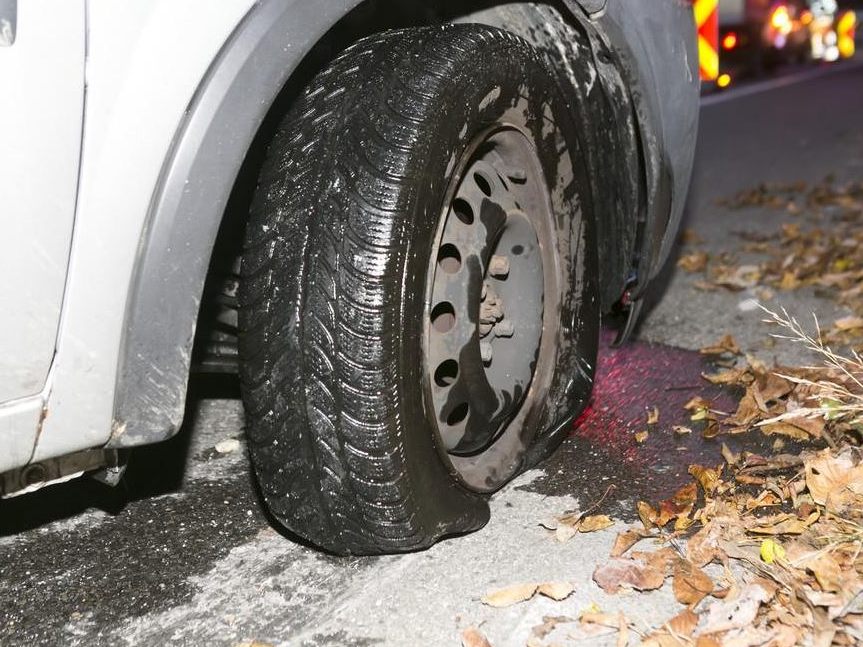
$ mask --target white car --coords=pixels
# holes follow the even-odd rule
[[[589,400],[601,314],[622,301],[635,322],[642,293],[665,259],[680,219],[694,153],[699,90],[693,9],[681,0],[567,0],[545,4],[457,0],[0,0],[0,277],[0,494],[11,496],[86,473],[116,483],[130,448],[170,438],[180,427],[192,368],[240,373],[253,463],[267,504],[279,522],[326,549],[343,554],[414,550],[486,523],[488,495],[553,449]]]

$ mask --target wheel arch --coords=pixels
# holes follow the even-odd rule
[[[253,6],[228,39],[206,73],[178,127],[151,200],[138,250],[126,308],[114,403],[113,432],[107,446],[124,447],[146,444],[169,438],[178,431],[183,418],[188,377],[201,297],[213,250],[234,187],[250,149],[269,111],[299,65],[320,39],[352,9],[364,0],[327,1],[314,3],[261,0]]]
[[[152,197],[137,255],[127,303],[114,402],[114,428],[108,447],[128,447],[166,440],[178,431],[183,418],[187,385],[201,297],[216,243],[238,178],[269,114],[312,51],[349,13],[370,5],[386,3],[379,0],[331,0],[312,3],[259,0],[239,24],[206,73],[179,126]],[[623,250],[616,250],[607,261],[608,268],[617,271],[632,262]],[[476,0],[459,8],[463,14],[504,3],[495,0]],[[417,14],[433,14],[432,1],[410,0]],[[565,6],[550,0],[577,27],[587,25]],[[631,223],[615,218],[611,228],[636,228],[630,214]],[[622,273],[608,293],[619,293],[625,278]]]

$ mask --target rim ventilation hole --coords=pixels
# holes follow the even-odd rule
[[[450,359],[441,363],[436,369],[434,377],[435,383],[440,387],[447,387],[452,385],[456,380],[458,376],[458,372],[459,368],[456,360]]]
[[[465,225],[471,225],[474,221],[474,214],[472,208],[468,202],[461,198],[456,198],[452,204],[453,211],[457,218]]]
[[[462,262],[461,255],[455,245],[449,243],[441,246],[438,255],[438,264],[442,271],[448,274],[456,274],[461,268]]]
[[[463,402],[452,409],[448,416],[446,421],[449,426],[454,426],[464,421],[467,417],[469,410],[469,406],[467,402]]]
[[[439,333],[446,333],[454,328],[456,319],[454,306],[448,302],[441,302],[434,307],[431,313],[431,321],[433,329]]]
[[[490,183],[485,176],[477,172],[478,173],[474,173],[474,180],[482,193],[487,197],[490,197],[492,194],[492,188]]]

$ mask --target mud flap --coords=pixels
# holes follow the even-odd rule
[[[627,317],[625,325],[618,332],[615,339],[611,345],[613,349],[619,347],[628,340],[637,325],[644,302],[642,298],[631,302],[627,313]]]

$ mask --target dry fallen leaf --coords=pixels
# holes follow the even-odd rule
[[[780,375],[775,371],[762,372],[756,370],[756,380],[757,388],[762,400],[766,402],[773,402],[787,395],[794,389],[794,385],[791,381]]]
[[[461,642],[462,640],[462,647],[493,647],[487,639],[476,627],[467,627],[462,633]]]
[[[672,586],[675,597],[681,604],[692,606],[696,605],[714,590],[713,580],[701,569],[685,560],[679,560],[675,567],[673,575]]]
[[[574,587],[570,582],[546,582],[538,586],[537,593],[541,595],[557,601],[563,600],[573,593]]]
[[[618,624],[618,616],[615,614],[605,613],[595,610],[588,610],[581,613],[578,620],[583,624],[590,624],[599,625],[611,628],[616,628]]]
[[[737,412],[725,420],[725,423],[741,427],[747,427],[751,425],[761,417],[762,413],[755,395],[755,388],[750,386],[739,402]]]
[[[648,431],[644,430],[636,433],[634,435],[635,442],[639,444],[643,444],[648,439],[649,435]]]
[[[540,524],[546,529],[554,532],[555,539],[561,543],[567,542],[579,532],[584,533],[589,533],[601,530],[610,527],[614,525],[614,521],[606,515],[598,515],[584,516],[584,513],[570,513],[558,517],[554,522]]]
[[[637,501],[637,510],[640,518],[645,528],[649,530],[655,526],[655,523],[659,516],[659,513],[651,505],[644,501]]]
[[[854,574],[847,572],[839,563],[834,555],[827,553],[820,553],[816,558],[806,562],[805,566],[808,571],[812,572],[822,590],[828,592],[852,591],[856,588],[860,589],[860,581]]]
[[[578,530],[579,520],[575,520],[571,523],[559,520],[557,522],[549,524],[546,523],[540,524],[545,528],[553,532],[556,541],[560,543],[564,543],[568,541],[577,534]]]
[[[667,625],[673,633],[679,636],[691,637],[698,623],[698,616],[690,609],[685,609],[668,621]]]
[[[713,374],[702,373],[702,378],[711,383],[719,385],[728,384],[738,384],[748,377],[749,371],[748,367],[741,367],[737,368],[730,368]]]
[[[617,593],[622,588],[631,588],[641,591],[659,589],[665,581],[665,573],[657,568],[640,559],[613,558],[596,568],[593,574],[594,581],[607,593]]]
[[[521,583],[492,591],[486,594],[481,600],[483,604],[497,608],[504,608],[522,602],[529,600],[536,594],[539,585],[536,583]]]
[[[658,631],[649,635],[640,643],[640,647],[689,647],[694,644],[692,641],[663,631]]]
[[[660,528],[663,527],[672,520],[681,520],[686,519],[692,510],[697,499],[697,487],[696,483],[692,482],[680,488],[673,496],[668,499],[664,500],[660,503],[658,516],[653,523]]]
[[[650,532],[638,529],[632,529],[618,533],[610,554],[611,557],[620,557],[625,553],[633,546],[642,539],[653,536]]]
[[[849,316],[838,319],[834,323],[834,328],[840,331],[847,331],[863,329],[863,317],[855,316]]]
[[[795,290],[802,286],[802,282],[796,273],[791,271],[782,272],[782,276],[777,287],[781,290],[786,291]]]
[[[714,560],[723,558],[725,555],[720,547],[719,540],[722,530],[715,522],[711,520],[703,527],[691,537],[687,543],[687,557],[690,562],[699,567],[703,567]]]
[[[695,252],[681,256],[677,262],[677,266],[691,273],[703,272],[706,268],[709,260],[709,256],[706,252],[700,251],[702,252]]]
[[[521,583],[495,590],[486,594],[481,600],[483,604],[497,608],[502,608],[530,600],[538,594],[557,601],[565,599],[574,591],[573,584],[566,582],[545,582],[543,583]]]
[[[687,608],[666,622],[661,629],[651,634],[641,643],[641,647],[690,647],[693,643],[692,638],[698,623],[698,617],[691,609]]]
[[[672,571],[671,567],[679,557],[677,551],[668,545],[667,547],[651,551],[634,551],[630,554],[630,558],[637,561],[641,561],[664,574],[665,577],[670,576]]]
[[[700,353],[706,355],[721,355],[725,354],[738,355],[742,354],[741,349],[731,334],[726,334],[718,341],[699,350]]]
[[[594,532],[608,528],[614,525],[614,521],[606,515],[593,515],[584,518],[578,528],[579,532],[584,533]]]
[[[863,424],[863,362],[858,355],[838,356],[827,345],[863,350],[863,207],[863,181],[840,186],[829,180],[817,184],[762,185],[739,200],[800,215],[800,222],[785,223],[778,232],[744,232],[745,253],[766,255],[767,259],[740,266],[734,253],[712,255],[705,280],[695,282],[705,290],[750,288],[759,301],[775,298],[775,291],[815,286],[850,312],[827,330],[808,334],[791,315],[768,313],[788,337],[822,354],[828,370],[770,366],[742,351],[731,335],[702,350],[719,368],[703,377],[713,384],[735,386],[742,393],[732,414],[718,412],[708,400],[696,396],[686,404],[691,419],[704,422],[703,435],[758,433],[773,438],[761,441],[759,455],[721,445],[725,466],[692,465],[689,470],[704,494],[700,504],[686,492],[656,505],[639,501],[638,513],[647,530],[673,523],[677,532],[696,522],[704,525],[686,543],[687,564],[677,553],[652,554],[629,550],[642,533],[620,533],[611,552],[618,561],[595,573],[596,581],[612,591],[652,583],[673,571],[672,589],[681,602],[693,605],[687,630],[666,625],[642,637],[646,646],[715,647],[719,645],[789,647],[807,643],[820,646],[858,644],[863,636],[863,568],[860,564],[863,520],[863,452],[858,448]],[[714,586],[701,566],[719,562],[724,573]],[[816,440],[829,449],[797,449]],[[761,350],[773,348],[773,338],[757,345]],[[696,255],[680,263],[700,262]]]
[[[711,403],[703,398],[696,396],[691,399],[684,405],[684,409],[690,412],[690,418],[692,421],[707,420],[713,417],[711,411]]]
[[[761,269],[756,265],[748,265],[732,266],[719,264],[721,265],[714,265],[711,269],[711,282],[715,285],[733,291],[739,291],[757,286],[763,275]]]
[[[817,439],[822,437],[826,426],[826,422],[823,417],[818,417],[814,418],[810,417],[795,416],[784,419],[786,423],[796,427],[812,437]]]
[[[755,619],[762,603],[768,602],[771,596],[760,584],[750,584],[741,590],[735,599],[714,601],[707,610],[707,616],[704,624],[700,629],[700,634],[713,634],[749,626]]]
[[[671,428],[675,434],[679,435],[692,434],[692,429],[688,427],[680,425],[675,425]]]
[[[848,450],[838,456],[833,456],[829,450],[824,450],[805,462],[806,485],[815,503],[822,505],[832,512],[841,512],[852,504],[863,505],[863,462],[855,465],[852,456],[852,451]]]
[[[658,423],[660,418],[660,412],[658,407],[655,406],[648,410],[647,417],[647,425],[654,425]]]
[[[756,497],[747,498],[745,502],[745,507],[747,511],[755,510],[760,508],[777,506],[782,503],[782,499],[773,492],[764,490]]]
[[[800,519],[796,514],[781,514],[764,517],[759,518],[757,524],[748,527],[747,531],[753,534],[772,535],[796,535],[802,533],[820,518],[820,513],[816,511],[810,514],[806,519]]]
[[[599,637],[607,633],[602,629],[609,629],[616,630],[618,634],[616,643],[618,647],[626,647],[629,643],[629,624],[623,613],[612,614],[597,612],[585,612],[580,615],[579,620],[582,628],[583,638]]]
[[[699,465],[691,465],[688,470],[689,474],[695,477],[701,486],[706,495],[712,494],[721,482],[720,477],[722,470],[722,466],[715,468],[710,468]]]
[[[708,439],[712,439],[717,437],[721,432],[721,428],[720,426],[712,415],[709,415],[706,419],[706,424],[702,431],[703,438]]]
[[[759,426],[761,430],[765,435],[782,435],[800,441],[804,441],[809,438],[809,434],[802,429],[786,422],[777,422]]]
[[[629,643],[629,624],[622,612],[618,612],[618,632],[617,647],[627,647]]]

